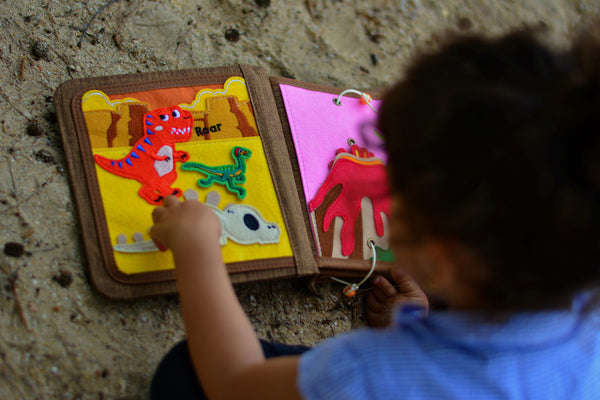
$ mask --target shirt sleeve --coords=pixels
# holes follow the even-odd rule
[[[362,373],[362,368],[357,352],[349,339],[353,334],[335,337],[327,340],[301,355],[299,363],[297,382],[298,388],[302,397],[308,400],[355,398],[369,398],[365,384],[365,377]]]

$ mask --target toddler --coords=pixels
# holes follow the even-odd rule
[[[173,250],[187,340],[174,348],[160,364],[152,384],[152,398],[269,399],[600,399],[600,319],[595,308],[595,291],[600,273],[600,45],[590,39],[581,39],[567,50],[555,51],[542,44],[531,32],[521,31],[499,38],[457,37],[433,53],[420,55],[408,68],[403,79],[386,93],[379,115],[379,125],[389,157],[388,173],[392,190],[391,241],[399,263],[387,277],[374,277],[366,306],[370,327],[331,338],[311,349],[260,342],[237,300],[221,257],[219,242],[220,224],[216,214],[200,203],[168,197],[154,213],[153,238]],[[448,311],[429,311],[426,294],[447,304]]]

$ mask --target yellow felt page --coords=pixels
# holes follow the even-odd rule
[[[201,187],[197,184],[197,180],[208,178],[205,174],[194,171],[182,171],[180,162],[176,162],[177,179],[171,187],[180,189],[184,192],[190,189],[196,190],[200,201],[206,202],[207,193],[216,191],[220,196],[220,202],[215,206],[222,211],[229,203],[253,207],[266,221],[280,229],[279,242],[262,244],[239,244],[230,239],[222,248],[224,261],[228,263],[291,256],[293,255],[287,231],[273,184],[260,137],[255,136],[244,138],[213,140],[179,143],[175,145],[176,150],[189,152],[190,162],[202,163],[208,166],[220,167],[235,164],[232,154],[232,149],[237,146],[250,150],[252,154],[246,161],[246,182],[238,185],[246,189],[246,197],[242,199],[223,184],[215,182],[208,188]],[[148,229],[152,226],[151,214],[154,207],[137,194],[142,184],[137,181],[117,176],[96,166],[96,170],[108,226],[111,242],[117,245],[117,237],[122,234],[127,238],[127,243],[134,243],[133,235],[138,231],[144,240],[149,240]],[[170,252],[125,253],[114,251],[117,268],[125,274],[132,274],[169,269],[174,267]],[[130,147],[97,149],[92,152],[111,159],[121,159],[129,153]]]

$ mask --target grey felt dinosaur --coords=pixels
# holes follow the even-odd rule
[[[220,242],[223,247],[229,239],[240,244],[265,244],[278,243],[280,239],[281,229],[277,223],[266,221],[259,211],[255,208],[251,206],[238,204],[229,204],[222,210],[217,207],[220,201],[220,196],[218,192],[212,191],[207,194],[206,204],[215,212],[221,221],[222,228],[221,233]],[[127,243],[127,238],[124,234],[120,234],[117,239],[118,243],[113,246],[115,251],[126,253],[137,253],[159,251],[152,240],[143,240],[143,236],[139,231],[133,235],[134,243]],[[184,194],[185,200],[198,200],[198,193],[193,189],[188,189]]]

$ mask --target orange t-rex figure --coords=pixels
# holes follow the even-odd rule
[[[178,188],[171,188],[177,177],[175,163],[188,161],[189,155],[184,151],[176,151],[174,146],[176,142],[185,142],[190,140],[192,133],[193,118],[191,113],[176,106],[157,108],[143,115],[143,122],[146,133],[134,145],[126,157],[118,160],[109,159],[99,155],[94,156],[96,163],[105,170],[119,176],[139,181],[143,185],[137,193],[151,204],[159,205],[164,197],[173,194],[179,197],[183,192]]]

